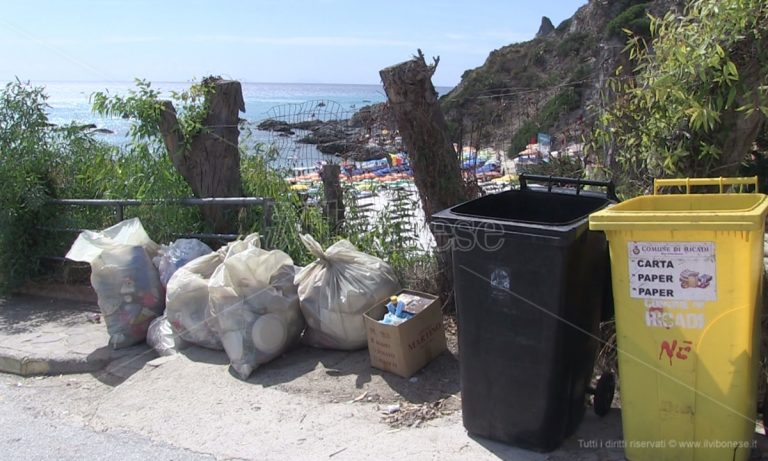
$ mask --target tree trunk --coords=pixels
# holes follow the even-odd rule
[[[765,122],[765,116],[759,109],[749,113],[732,108],[723,113],[721,117],[722,139],[720,146],[722,153],[719,163],[723,166],[717,170],[717,175],[737,175],[740,166],[750,151]],[[762,70],[764,66],[757,57],[759,50],[751,49],[746,52],[750,55],[740,67],[740,81],[748,90],[747,95],[737,98],[736,106],[744,105],[758,108],[763,104],[760,87],[763,83]],[[768,46],[768,40],[761,40],[762,46]],[[761,45],[755,44],[750,48],[756,48]]]
[[[336,164],[323,165],[320,175],[323,183],[324,197],[324,205],[323,210],[331,230],[334,234],[338,230],[338,226],[343,222],[345,213],[343,198],[343,191],[340,182],[340,166]]]
[[[179,126],[175,109],[171,101],[165,101],[160,127],[164,142],[174,166],[190,185],[193,193],[197,198],[222,197],[237,197],[242,195],[238,141],[239,137],[239,112],[245,110],[240,82],[217,79],[213,82],[215,90],[208,97],[209,111],[203,123],[204,129],[190,140],[185,140]],[[201,210],[206,224],[216,233],[236,233],[237,208],[233,207],[202,206]]]
[[[407,151],[414,175],[414,181],[421,197],[422,204],[428,223],[433,214],[468,199],[460,171],[459,158],[450,140],[445,119],[438,102],[437,95],[431,80],[437,64],[429,66],[425,63],[424,57],[420,51],[418,56],[409,61],[383,69],[380,73],[388,100]]]
[[[410,60],[381,70],[380,73],[391,110],[409,156],[415,184],[418,190],[427,222],[431,222],[433,214],[468,199],[469,195],[461,176],[459,158],[451,143],[445,119],[438,102],[437,94],[431,80],[438,62],[436,58],[433,65],[427,65],[420,49],[417,56]],[[441,233],[435,233],[441,270],[440,277],[441,296],[445,299],[452,291],[451,257],[448,237]]]

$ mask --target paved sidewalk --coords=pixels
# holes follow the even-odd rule
[[[106,328],[98,314],[98,308],[94,303],[24,295],[0,299],[0,371],[24,376],[41,375],[51,375],[94,372],[103,369],[112,361],[136,352],[134,347],[115,352],[109,347]]]
[[[54,375],[49,377],[21,378],[0,373],[0,400],[19,402],[16,407],[42,415],[54,425],[76,423],[93,432],[122,431],[196,453],[210,454],[219,459],[294,459],[375,460],[396,452],[401,459],[567,461],[617,461],[623,459],[620,409],[614,409],[604,418],[597,418],[589,408],[577,432],[552,453],[541,454],[467,435],[461,421],[461,402],[455,334],[449,336],[449,349],[409,380],[371,368],[367,351],[327,351],[302,346],[259,368],[246,382],[233,377],[224,352],[192,347],[175,356],[158,358],[145,344],[113,352],[108,346],[105,324],[95,322],[96,307],[93,303],[27,296],[0,300],[0,371],[24,375]],[[765,437],[756,433],[757,448],[754,459],[768,459]],[[423,415],[434,409],[434,418]],[[391,418],[405,423],[392,425]]]

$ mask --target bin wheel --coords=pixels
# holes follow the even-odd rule
[[[594,393],[593,408],[595,414],[601,417],[605,416],[609,411],[614,398],[615,388],[615,375],[609,371],[601,375],[597,382]]]

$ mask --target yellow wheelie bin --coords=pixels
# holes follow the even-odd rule
[[[615,313],[625,455],[632,461],[663,461],[748,460],[754,440],[759,355],[764,223],[768,206],[768,196],[757,193],[737,193],[734,189],[758,190],[756,178],[693,178],[655,181],[653,195],[637,197],[590,215],[590,229],[604,231],[609,242]],[[700,186],[717,189],[720,193],[693,193]],[[684,188],[685,193],[660,194],[660,189],[668,187],[678,190]]]

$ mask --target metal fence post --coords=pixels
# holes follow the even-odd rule
[[[263,239],[265,248],[269,248],[271,239],[269,234],[272,227],[273,210],[274,204],[274,200],[270,199],[265,199],[261,209],[263,209],[261,227],[260,231]]]

